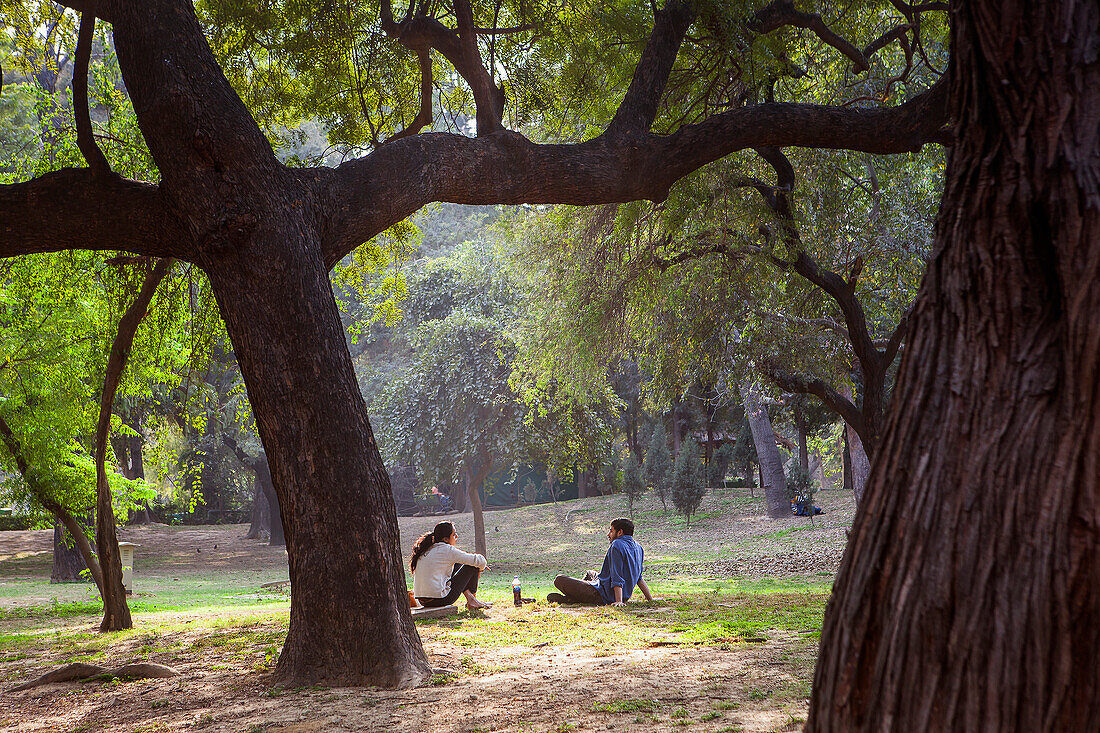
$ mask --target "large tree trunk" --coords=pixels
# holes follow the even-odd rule
[[[227,260],[207,268],[248,390],[279,501],[289,558],[292,593],[289,629],[275,675],[284,682],[399,687],[420,684],[431,671],[410,616],[395,511],[388,478],[371,431],[319,247],[311,232],[304,230],[293,201],[273,196],[288,184],[283,180],[260,183],[253,202],[263,210],[256,218],[257,233],[226,251]]]
[[[1100,731],[1100,623],[1100,272],[1100,5],[1095,2],[1004,3],[974,0],[953,6],[951,83],[957,140],[949,163],[935,253],[924,281],[884,435],[827,612],[807,731]]]
[[[51,583],[60,583],[81,582],[87,579],[80,574],[88,568],[79,547],[60,522],[54,524],[53,559],[53,567],[50,580]]]
[[[741,385],[740,390],[744,404],[746,417],[749,423],[756,449],[761,476],[761,480],[769,516],[773,518],[791,518],[791,512],[786,493],[786,479],[772,427],[765,409],[751,384]]]

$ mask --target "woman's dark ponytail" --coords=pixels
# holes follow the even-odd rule
[[[455,531],[454,526],[451,522],[440,522],[435,527],[432,532],[426,533],[419,538],[414,545],[413,552],[410,563],[410,571],[415,573],[416,566],[420,557],[428,551],[435,543],[444,541],[450,537]]]

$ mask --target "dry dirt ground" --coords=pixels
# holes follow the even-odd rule
[[[0,635],[53,625],[39,640],[9,654],[0,643],[0,731],[223,731],[270,732],[410,730],[551,732],[608,730],[789,731],[802,729],[817,642],[814,629],[769,632],[766,639],[706,646],[676,643],[666,627],[646,628],[644,615],[674,613],[675,599],[623,613],[612,609],[582,609],[541,604],[516,609],[499,594],[493,610],[418,625],[433,667],[450,671],[423,688],[400,691],[349,688],[283,689],[270,676],[287,625],[287,604],[135,614],[135,630],[107,640],[94,634],[98,619],[86,616],[45,620],[21,619],[12,607],[49,603],[50,589],[3,600]],[[645,503],[636,514],[651,583],[658,594],[685,578],[805,577],[828,583],[839,560],[854,506],[839,492],[823,492],[817,501],[829,511],[812,531],[804,519],[778,524],[761,515],[761,502],[738,490],[712,494],[690,529]],[[618,496],[487,514],[490,556],[495,573],[509,579],[514,574],[579,570],[597,564],[607,543],[602,534],[608,518],[625,513]],[[135,571],[151,586],[227,572],[244,584],[285,574],[285,552],[242,537],[246,527],[160,527],[124,529],[123,538],[141,544]],[[137,659],[168,664],[182,673],[174,679],[108,683],[54,684],[15,693],[10,688],[82,653],[99,653],[94,662],[111,668]],[[0,532],[0,585],[48,576],[51,534],[42,532]],[[510,644],[507,628],[573,629],[571,633],[548,632],[548,643],[532,643],[530,634]],[[401,519],[404,547],[439,517]],[[463,545],[472,540],[472,519],[456,516]],[[477,641],[485,633],[496,633],[500,643]],[[86,632],[75,642],[59,642],[75,632]]]

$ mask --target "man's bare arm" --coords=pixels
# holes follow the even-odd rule
[[[651,593],[649,588],[644,579],[639,578],[637,586],[643,594],[646,600],[651,602],[655,600]]]

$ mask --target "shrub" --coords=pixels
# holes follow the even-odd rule
[[[682,446],[675,464],[671,488],[673,502],[678,512],[686,517],[688,527],[690,525],[690,517],[697,511],[706,492],[703,467],[700,457],[698,445],[693,440],[689,439]]]

